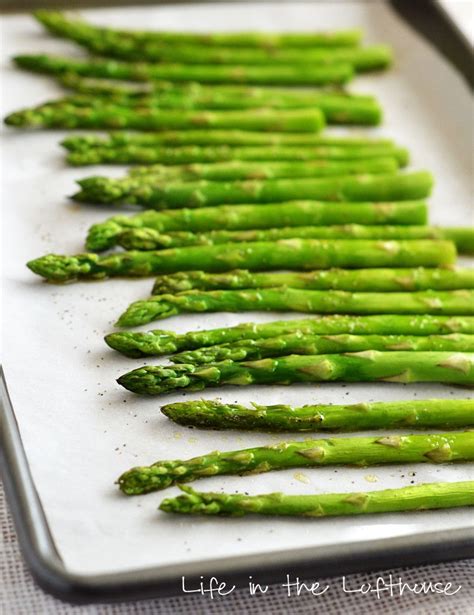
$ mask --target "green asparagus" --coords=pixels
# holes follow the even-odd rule
[[[172,87],[159,86],[152,91],[154,83],[144,84],[149,86],[148,93],[140,83],[139,90],[126,92],[131,88],[113,84],[106,80],[100,81],[93,81],[76,77],[76,86],[83,90],[82,98],[74,97],[76,104],[97,106],[106,102],[128,107],[132,106],[182,109],[231,110],[254,109],[264,107],[276,109],[289,109],[315,107],[322,111],[328,123],[334,124],[363,125],[378,125],[382,118],[382,110],[378,102],[372,97],[350,94],[338,91],[295,91],[273,88],[258,88],[247,86],[231,86],[223,85],[207,86],[193,83],[184,85],[171,84]],[[66,83],[71,82],[70,76],[66,75]]]
[[[319,132],[324,126],[324,116],[320,110],[315,108],[288,110],[277,110],[265,108],[236,111],[204,111],[161,109],[150,107],[131,108],[110,104],[98,106],[78,107],[66,103],[62,105],[47,105],[25,109],[12,113],[5,118],[5,123],[10,126],[20,128],[59,128],[63,129],[82,128],[130,128],[141,130],[192,129],[198,127],[204,127],[220,129],[238,128],[251,131],[288,132]]]
[[[330,465],[354,465],[364,467],[388,463],[442,463],[474,460],[474,432],[456,433],[416,435],[390,435],[379,437],[358,437],[330,438],[292,442],[283,442],[271,445],[234,451],[221,452],[217,451],[187,460],[174,460],[158,461],[151,466],[135,467],[122,474],[118,480],[119,487],[126,495],[138,495],[163,489],[175,484],[186,483],[197,479],[216,475],[235,474],[253,474],[276,470],[300,467],[316,467]]]
[[[188,32],[119,30],[94,26],[81,20],[69,18],[63,13],[56,11],[41,10],[34,13],[35,17],[53,34],[73,40],[80,43],[87,38],[95,37],[99,46],[101,41],[110,40],[116,41],[125,48],[133,44],[160,43],[164,46],[182,44],[191,44],[202,45],[206,47],[220,47],[224,45],[235,47],[252,47],[259,49],[301,48],[306,49],[316,47],[330,48],[347,47],[358,47],[362,34],[360,30],[350,30],[315,32],[279,33],[245,32],[227,33],[223,32],[193,33]]]
[[[132,168],[128,177],[124,178],[127,185],[138,180],[143,183],[147,182],[176,181],[190,181],[204,179],[215,181],[288,178],[338,176],[367,173],[373,174],[394,173],[399,169],[399,163],[395,157],[386,156],[363,159],[343,160],[321,160],[269,162],[247,161],[236,160],[227,162],[206,164],[198,163],[178,166],[154,165],[147,167]]]
[[[128,60],[143,61],[176,62],[186,64],[266,64],[281,63],[285,64],[306,63],[322,64],[340,62],[348,62],[361,71],[385,68],[392,63],[392,54],[390,48],[381,45],[365,48],[343,47],[301,48],[288,47],[278,48],[262,46],[254,47],[214,47],[207,44],[183,42],[170,45],[161,40],[139,39],[129,32],[124,37],[123,33],[90,26],[80,21],[67,19],[61,14],[39,12],[36,17],[53,33],[75,41],[93,53]]]
[[[235,429],[269,431],[307,432],[332,431],[360,431],[378,429],[436,428],[450,429],[474,426],[474,399],[430,399],[425,400],[361,403],[349,405],[310,405],[299,407],[284,405],[263,406],[253,403],[251,407],[234,404],[226,404],[208,400],[198,400],[173,403],[161,407],[161,412],[174,422],[185,426],[212,429]]]
[[[118,244],[128,250],[151,250],[200,245],[216,245],[222,243],[227,243],[261,241],[269,241],[292,238],[333,239],[444,239],[454,242],[460,254],[474,254],[474,227],[440,227],[418,226],[369,226],[349,224],[337,226],[310,226],[257,229],[238,231],[217,230],[202,234],[184,231],[180,231],[163,234],[148,228],[133,228],[123,232],[118,239]],[[233,281],[238,284],[237,280]]]
[[[243,516],[249,514],[316,517],[430,510],[474,506],[474,481],[451,483],[431,483],[394,489],[366,492],[340,493],[313,495],[288,495],[280,493],[274,493],[252,496],[246,494],[212,493],[197,492],[186,486],[179,487],[185,493],[173,498],[162,500],[159,509],[167,513]]]
[[[247,146],[332,146],[353,148],[394,146],[393,140],[380,138],[368,138],[364,135],[352,136],[329,136],[325,134],[304,133],[256,132],[233,130],[216,130],[197,129],[193,130],[130,133],[122,131],[110,133],[107,137],[96,135],[71,135],[62,141],[62,145],[70,151],[74,151],[98,147],[108,147],[113,149],[123,146],[174,146],[197,145],[204,146],[208,145]],[[140,169],[135,170],[140,173]]]
[[[335,204],[328,202],[304,201],[294,201],[275,205],[258,206],[254,205],[224,206],[206,208],[160,211],[149,210],[129,217],[122,215],[112,217],[101,223],[93,225],[89,230],[86,242],[87,249],[93,251],[102,251],[117,245],[121,233],[130,229],[148,229],[144,232],[158,232],[179,231],[202,232],[216,229],[229,230],[266,228],[278,225],[282,227],[312,225],[322,226],[353,223],[372,225],[394,224],[401,225],[427,224],[427,207],[425,202],[419,201],[368,203],[347,203]]]
[[[236,147],[225,145],[203,147],[195,145],[172,147],[153,146],[149,147],[134,144],[114,147],[88,147],[71,151],[67,155],[67,162],[72,165],[79,166],[95,164],[133,164],[154,165],[158,163],[162,165],[178,165],[196,163],[210,163],[238,161],[258,161],[263,163],[283,161],[294,162],[321,160],[326,162],[337,161],[351,161],[360,160],[366,162],[369,158],[394,157],[400,166],[406,166],[409,157],[406,149],[390,145],[352,147],[332,145],[324,146],[262,146]]]
[[[114,253],[102,257],[94,253],[88,253],[69,256],[49,254],[28,262],[27,266],[35,273],[51,281],[62,282],[83,279],[102,279],[119,276],[134,276],[143,277],[192,269],[196,267],[213,272],[228,271],[240,266],[251,270],[296,269],[325,269],[333,267],[359,268],[364,267],[399,267],[452,265],[456,258],[456,248],[451,242],[432,240],[418,240],[396,241],[287,239],[274,242],[260,242],[188,247],[157,251],[138,251]]]
[[[71,73],[83,76],[134,81],[165,80],[175,82],[227,83],[243,83],[261,85],[290,85],[317,86],[335,84],[345,84],[355,75],[351,63],[341,63],[325,65],[317,64],[304,64],[260,66],[236,65],[218,65],[208,64],[198,65],[149,63],[139,62],[120,62],[115,60],[90,58],[80,59],[40,54],[20,55],[14,57],[15,63],[21,68],[35,72],[56,75]]]
[[[258,204],[283,202],[292,199],[308,199],[334,201],[369,201],[388,200],[399,201],[424,198],[430,194],[433,182],[432,176],[426,171],[407,174],[341,176],[322,178],[301,178],[296,182],[292,179],[254,180],[235,182],[215,182],[204,180],[194,182],[168,183],[164,180],[144,182],[139,179],[116,179],[105,177],[91,177],[77,181],[82,189],[72,197],[76,201],[91,203],[126,203],[138,205],[145,208],[158,209],[189,207],[194,208],[225,204],[254,203]]]
[[[426,290],[449,290],[474,289],[474,268],[453,269],[423,268],[401,269],[392,268],[388,269],[375,269],[341,270],[336,269],[305,272],[251,272],[247,270],[236,270],[221,274],[212,274],[201,271],[180,272],[159,276],[155,281],[152,292],[154,295],[179,293],[191,290],[229,290],[274,288],[283,287],[310,290],[339,290],[357,292],[388,292]]]
[[[293,289],[283,288],[277,289],[257,289],[209,291],[188,291],[175,295],[157,295],[144,300],[133,302],[119,318],[116,326],[125,327],[137,326],[183,313],[266,311],[291,311],[307,313],[334,314],[432,314],[455,315],[474,315],[474,290],[440,291],[420,291],[409,293],[355,293],[344,291],[326,291]]]
[[[357,352],[369,350],[394,351],[435,351],[474,352],[474,336],[458,334],[423,336],[390,335],[386,336],[374,335],[363,336],[359,335],[343,334],[330,336],[311,335],[298,332],[274,338],[247,340],[221,345],[186,351],[173,355],[170,360],[174,363],[197,364],[213,363],[218,361],[229,360],[235,361],[252,360],[296,354],[303,355],[334,354],[345,352]]]
[[[343,315],[320,316],[309,319],[299,319],[283,321],[274,321],[267,323],[244,323],[236,326],[178,334],[172,331],[156,330],[145,332],[128,331],[111,333],[105,337],[106,343],[112,348],[129,357],[159,356],[175,352],[189,350],[240,341],[262,338],[273,338],[298,332],[308,335],[336,335],[346,333],[364,335],[428,335],[460,333],[474,335],[474,317],[465,316],[457,317],[426,315],[409,315],[389,314],[385,315],[353,316]]]

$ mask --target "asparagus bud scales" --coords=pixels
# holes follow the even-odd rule
[[[458,334],[425,336],[404,336],[390,335],[386,336],[372,335],[358,335],[344,334],[328,336],[312,335],[300,332],[295,333],[275,338],[244,340],[230,344],[209,347],[182,352],[172,356],[171,361],[175,363],[196,364],[212,363],[217,361],[228,360],[238,361],[247,360],[255,360],[292,354],[311,355],[374,350],[393,351],[449,351],[474,352],[474,336]]]
[[[474,386],[474,353],[424,352],[382,352],[371,350],[357,353],[322,355],[293,355],[272,359],[268,358],[256,361],[240,362],[225,361],[198,366],[187,364],[168,366],[147,366],[136,369],[120,377],[117,382],[134,393],[150,395],[162,394],[181,389],[193,390],[202,390],[207,387],[225,385],[276,384],[288,384],[298,382],[317,382],[334,381],[357,382],[394,382],[401,383],[424,382],[434,382]]]
[[[474,268],[450,269],[428,269],[419,267],[411,269],[392,268],[343,270],[344,269],[317,270],[309,272],[251,272],[247,270],[236,270],[221,274],[214,274],[201,271],[181,272],[159,276],[154,283],[152,294],[173,294],[190,290],[232,290],[256,288],[274,288],[278,287],[297,288],[308,290],[334,290],[375,292],[391,292],[402,291],[474,289]]]
[[[184,493],[174,498],[167,498],[161,502],[159,509],[167,513],[241,516],[253,514],[316,517],[412,511],[422,511],[434,509],[444,509],[474,505],[474,480],[454,483],[431,483],[394,489],[366,492],[311,495],[287,495],[280,493],[275,493],[252,496],[246,494],[208,493],[197,492],[187,486],[179,486]]]
[[[75,59],[42,54],[38,55],[19,55],[14,57],[15,63],[21,68],[41,73],[62,75],[70,72],[83,76],[137,81],[164,80],[178,82],[227,83],[244,83],[262,85],[303,85],[314,86],[347,83],[354,75],[354,71],[350,63],[341,63],[326,65],[280,65],[264,66],[159,64],[139,62],[134,63],[103,59]]]
[[[439,463],[474,460],[474,432],[459,433],[372,437],[351,437],[311,440],[300,442],[283,442],[275,445],[224,452],[215,452],[188,460],[159,461],[150,466],[133,468],[120,476],[118,482],[120,489],[128,495],[138,495],[166,488],[170,485],[189,482],[205,476],[228,474],[260,473],[273,470],[297,467],[308,467],[343,464],[367,466],[384,463]]]
[[[291,311],[307,313],[334,314],[388,314],[396,312],[402,314],[445,314],[474,315],[474,292],[469,290],[453,291],[422,291],[411,293],[354,293],[343,291],[311,291],[281,288],[283,289],[272,289],[233,291],[187,291],[178,295],[159,295],[132,303],[120,317],[116,326],[126,327],[137,326],[182,313],[258,311]]]
[[[301,407],[293,407],[285,405],[265,406],[254,404],[250,407],[234,404],[225,404],[209,400],[201,400],[173,403],[161,407],[161,412],[174,422],[186,426],[211,429],[242,429],[246,430],[312,432],[337,430],[352,431],[377,429],[420,428],[455,428],[474,426],[474,400],[464,399],[430,399],[426,400],[380,402],[345,405],[309,405]]]
[[[424,335],[460,333],[474,334],[474,317],[465,316],[457,317],[424,315],[414,316],[392,314],[387,315],[353,316],[342,315],[322,316],[309,319],[299,319],[258,324],[254,323],[244,323],[233,327],[189,332],[185,334],[178,334],[171,331],[157,330],[145,332],[118,332],[107,335],[104,340],[111,347],[130,357],[157,356],[169,353],[228,343],[261,338],[271,338],[298,332],[305,334],[334,335],[346,333],[365,335],[375,334],[384,335]]]
[[[364,267],[386,267],[433,266],[453,264],[456,258],[456,250],[453,243],[440,241],[409,240],[405,241],[325,240],[288,239],[275,242],[260,242],[188,247],[157,251],[137,251],[116,253],[102,257],[93,253],[70,256],[49,254],[28,262],[27,266],[35,273],[53,281],[61,282],[82,279],[102,279],[115,276],[150,276],[155,274],[189,270],[199,267],[207,271],[228,271],[240,266],[253,270],[292,269],[325,269],[333,267],[359,268]],[[263,289],[262,296],[272,297],[271,291]],[[246,300],[242,292],[234,297]],[[250,290],[248,296],[255,296],[255,292]],[[209,298],[221,296],[209,294]],[[233,291],[214,291],[222,293]]]

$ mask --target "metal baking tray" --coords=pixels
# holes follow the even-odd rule
[[[409,565],[458,559],[474,555],[474,527],[469,527],[376,539],[321,545],[316,550],[312,547],[287,548],[269,553],[251,553],[194,561],[115,572],[84,574],[75,572],[66,564],[54,539],[54,526],[50,526],[32,475],[22,439],[24,435],[20,429],[7,390],[7,380],[2,370],[0,374],[1,458],[2,477],[23,553],[33,575],[40,586],[61,599],[77,603],[128,600],[180,594],[183,575],[190,585],[198,583],[201,576],[210,577],[218,572],[219,578],[237,585],[247,583],[249,574],[263,583],[270,583],[285,574],[315,577],[378,569],[394,565]],[[455,27],[437,3],[392,0],[391,7],[443,54],[472,87],[474,82],[471,50],[468,43]]]

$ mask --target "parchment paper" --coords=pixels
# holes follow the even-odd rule
[[[33,476],[61,556],[71,571],[85,573],[104,572],[298,547],[365,540],[473,525],[472,511],[453,511],[375,516],[355,519],[312,520],[180,518],[155,511],[161,499],[177,493],[177,488],[133,499],[121,495],[113,484],[119,474],[131,466],[168,458],[187,458],[213,449],[229,450],[277,441],[292,436],[198,431],[177,427],[158,413],[160,404],[183,399],[218,396],[225,401],[294,404],[469,396],[466,390],[443,386],[361,385],[332,384],[315,386],[225,388],[197,394],[178,394],[149,400],[131,395],[114,383],[117,376],[141,364],[109,351],[101,339],[128,303],[149,293],[152,280],[116,281],[58,286],[42,284],[24,265],[26,261],[46,252],[71,253],[81,251],[86,230],[93,223],[115,213],[111,209],[72,205],[65,196],[74,192],[74,179],[94,174],[120,175],[120,168],[66,169],[58,142],[64,135],[59,132],[20,133],[3,129],[3,208],[4,285],[3,360],[8,384]],[[394,46],[398,65],[386,74],[356,78],[353,90],[377,94],[387,114],[384,128],[367,132],[391,136],[410,148],[414,167],[432,170],[438,182],[431,203],[433,224],[472,224],[472,109],[467,87],[439,55],[408,28],[381,2],[286,3],[181,6],[85,11],[86,18],[113,26],[192,30],[227,29],[298,30],[361,27],[367,32],[366,42],[386,42]],[[473,464],[461,466],[407,466],[364,469],[320,469],[277,472],[251,477],[218,477],[197,482],[197,489],[260,492],[314,493],[388,488],[432,481],[474,479]],[[70,44],[45,36],[29,16],[4,16],[2,29],[3,113],[52,98],[61,92],[50,79],[21,72],[11,67],[8,57],[19,52],[79,53]],[[182,316],[153,325],[178,331],[274,319],[276,315],[247,313]]]

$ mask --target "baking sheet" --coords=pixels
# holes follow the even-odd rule
[[[2,196],[4,264],[3,365],[31,470],[57,547],[69,570],[82,574],[114,571],[300,547],[349,542],[472,526],[472,512],[448,511],[351,519],[304,520],[249,518],[245,520],[173,517],[155,511],[162,499],[178,492],[175,488],[135,499],[122,496],[112,483],[128,467],[167,458],[190,457],[213,449],[230,450],[282,440],[291,435],[204,432],[177,427],[159,414],[160,404],[206,396],[239,403],[338,403],[377,400],[470,396],[468,391],[439,385],[350,385],[338,384],[227,388],[145,399],[129,394],[113,382],[120,374],[145,362],[129,360],[108,350],[101,339],[128,303],[149,293],[151,280],[85,283],[61,287],[43,284],[24,267],[25,261],[46,252],[79,252],[88,226],[112,213],[109,209],[72,205],[65,196],[74,192],[74,179],[90,174],[120,175],[121,168],[66,169],[58,143],[64,133],[22,133],[3,130]],[[471,100],[466,85],[436,52],[420,40],[383,3],[276,3],[183,6],[84,11],[84,16],[99,23],[126,27],[198,30],[217,29],[308,30],[360,26],[367,32],[366,42],[386,42],[394,46],[398,65],[387,74],[356,78],[352,90],[377,94],[386,112],[384,128],[364,131],[393,137],[410,148],[414,167],[431,169],[438,183],[430,205],[432,224],[472,224]],[[473,480],[474,468],[470,466],[395,466],[369,469],[331,468],[292,470],[248,477],[217,477],[198,481],[199,490],[306,493],[386,488],[439,480]],[[3,114],[21,106],[38,103],[61,93],[51,80],[12,69],[7,57],[20,52],[78,53],[75,47],[45,36],[29,16],[6,16],[2,22]],[[185,315],[152,325],[179,331],[274,319],[276,315],[246,314]]]

